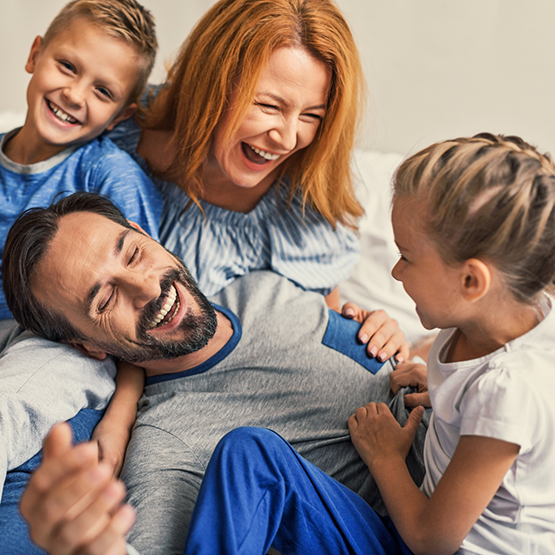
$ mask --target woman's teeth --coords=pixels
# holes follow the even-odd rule
[[[49,107],[52,112],[59,120],[73,124],[78,122],[78,120],[77,120],[66,113],[58,107],[49,101],[47,101]]]
[[[257,154],[267,160],[275,160],[281,156],[277,154],[273,154],[259,149],[253,146],[249,145],[252,150]]]
[[[177,296],[177,292],[174,286],[172,285],[163,305],[160,311],[156,317],[152,321],[149,326],[149,329],[153,329],[161,324],[161,323],[169,312],[171,311],[175,303],[175,310],[173,314],[164,324],[171,322],[177,313],[179,309],[180,304]]]

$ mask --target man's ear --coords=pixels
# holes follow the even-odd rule
[[[128,220],[127,220],[130,226],[134,228],[136,230],[149,237],[151,237],[148,233],[143,230],[140,225],[135,222]]]
[[[109,124],[106,129],[110,131],[120,122],[133,116],[136,112],[138,107],[136,103],[132,103],[122,108],[122,109]]]
[[[463,265],[462,272],[462,276],[461,289],[463,297],[469,302],[474,302],[484,297],[490,289],[492,277],[490,267],[479,259],[472,258],[467,260]]]
[[[28,73],[33,74],[35,70],[37,61],[42,49],[43,43],[43,39],[41,36],[37,36],[34,40],[32,45],[28,59],[25,65],[25,69]]]
[[[65,342],[75,348],[85,355],[91,358],[98,360],[103,360],[107,357],[107,353],[97,348],[92,344],[88,342],[84,343],[76,342]]]

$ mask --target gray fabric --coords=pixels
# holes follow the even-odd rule
[[[114,389],[115,364],[113,360],[97,361],[83,355],[71,346],[47,341],[23,330],[13,319],[0,320],[0,492],[4,483],[6,472],[18,466],[32,457],[40,450],[43,440],[51,426],[58,422],[72,418],[83,408],[102,409],[106,407]]]
[[[138,417],[129,447],[122,477],[128,488],[130,501],[138,511],[137,522],[129,538],[130,543],[144,555],[151,553],[182,554],[188,524],[201,481],[212,452],[220,438],[231,429],[245,425],[271,428],[284,437],[299,453],[379,508],[381,501],[376,485],[351,443],[347,425],[348,418],[358,407],[370,401],[391,401],[388,375],[392,367],[389,362],[375,375],[344,355],[321,344],[328,320],[328,310],[322,295],[303,291],[285,279],[270,272],[255,272],[239,279],[210,300],[233,311],[241,321],[242,335],[240,342],[226,358],[203,373],[194,374],[194,368],[187,376],[147,386],[140,404]]]

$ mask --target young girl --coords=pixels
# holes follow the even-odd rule
[[[392,272],[415,301],[421,321],[428,328],[442,328],[428,359],[428,387],[434,412],[425,445],[426,475],[420,489],[412,480],[404,463],[423,409],[414,409],[404,429],[400,427],[384,404],[360,407],[348,422],[352,440],[378,484],[392,521],[380,518],[354,494],[299,457],[280,437],[270,431],[245,428],[234,431],[221,441],[208,467],[190,527],[186,553],[265,553],[271,544],[283,553],[359,553],[492,554],[555,553],[555,405],[552,399],[555,383],[555,316],[548,291],[555,277],[555,168],[551,160],[517,137],[484,135],[436,144],[404,161],[395,175],[392,221],[401,258]]]

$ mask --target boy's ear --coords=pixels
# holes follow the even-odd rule
[[[138,107],[136,103],[131,103],[123,108],[115,117],[106,128],[109,132],[120,122],[133,116],[136,112]]]
[[[32,45],[28,59],[25,66],[25,69],[28,73],[33,74],[35,70],[37,61],[39,56],[42,49],[43,42],[43,38],[41,36],[37,36],[34,40]]]
[[[461,288],[463,296],[468,302],[473,302],[477,301],[486,295],[490,288],[492,276],[490,268],[481,260],[473,258],[466,261],[463,266],[462,271],[462,279]]]
[[[97,348],[92,344],[88,342],[80,343],[82,342],[66,342],[70,345],[78,350],[85,355],[91,358],[98,360],[103,360],[107,357],[107,353]]]

